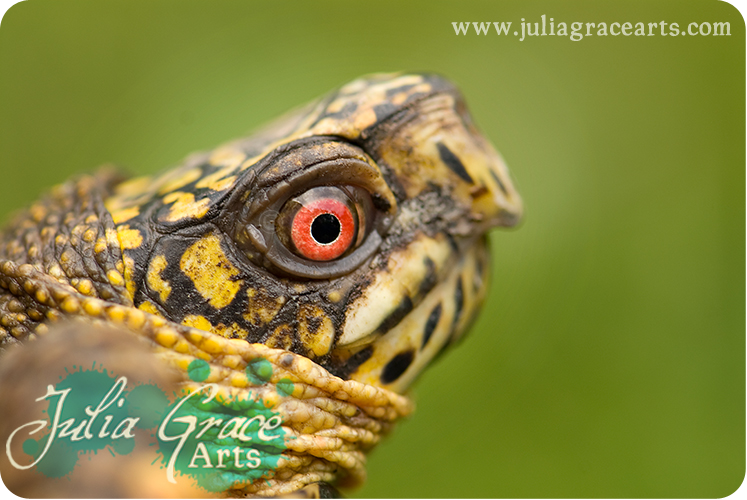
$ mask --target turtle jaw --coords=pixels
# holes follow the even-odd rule
[[[448,348],[461,340],[470,327],[480,309],[487,292],[490,269],[489,240],[483,235],[458,254],[454,252],[445,267],[446,273],[438,282],[401,321],[364,349],[370,350],[370,357],[348,376],[352,380],[383,387],[398,393],[404,392],[427,366]]]

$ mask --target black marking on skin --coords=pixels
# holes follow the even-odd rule
[[[395,326],[408,314],[413,310],[413,303],[409,296],[405,296],[396,309],[389,314],[379,325],[376,330],[378,332],[386,332],[390,330]]]
[[[414,358],[414,350],[409,350],[398,354],[386,365],[382,371],[380,378],[383,384],[389,384],[395,381],[405,372],[412,362]]]
[[[375,208],[384,212],[388,212],[391,208],[391,204],[383,197],[378,193],[372,193],[371,198],[372,202]]]
[[[306,319],[306,324],[308,331],[312,334],[316,334],[318,330],[322,323],[322,318],[316,316]]]
[[[335,370],[330,369],[333,374],[345,380],[348,380],[351,374],[355,372],[359,367],[369,359],[370,359],[373,353],[373,347],[369,345],[365,348],[350,357],[344,365]]]
[[[432,311],[425,325],[423,338],[421,348],[422,349],[426,346],[434,331],[437,326],[441,316],[442,310],[442,305],[440,302]]]
[[[507,190],[505,186],[494,170],[490,169],[489,170],[491,175],[498,185],[501,190],[504,194],[504,195],[508,196],[508,194]]]
[[[343,495],[333,486],[328,483],[324,482],[319,482],[314,485],[317,489],[318,494],[318,498],[323,499],[336,499],[343,498]]]
[[[397,94],[401,93],[402,92],[406,92],[417,85],[418,84],[406,84],[401,86],[392,88],[386,90],[385,94],[387,98],[390,98]]]
[[[426,268],[425,278],[421,281],[418,292],[421,296],[426,294],[434,288],[438,281],[436,273],[436,269],[435,264],[430,257],[425,257],[423,261]]]
[[[454,296],[455,308],[453,321],[452,328],[455,328],[461,316],[464,304],[463,281],[461,275],[457,280],[457,284]]]
[[[393,114],[398,111],[399,107],[387,102],[380,104],[375,106],[373,109],[376,115],[377,122],[381,122]]]
[[[357,109],[357,103],[350,101],[345,104],[342,109],[336,112],[327,112],[323,113],[321,117],[316,120],[314,124],[318,123],[321,119],[326,118],[333,118],[341,120],[347,118],[353,114]]]
[[[191,279],[184,274],[180,267],[180,260],[186,249],[197,240],[191,236],[184,236],[187,229],[161,238],[154,246],[152,255],[164,255],[167,260],[167,266],[161,273],[161,277],[171,285],[171,292],[165,302],[161,303],[160,294],[150,289],[145,278],[141,280],[136,296],[136,304],[141,304],[145,298],[149,299],[166,318],[179,324],[189,314],[205,317],[213,326],[224,325],[229,326],[234,323],[247,332],[245,339],[235,332],[230,336],[242,338],[250,343],[263,342],[282,324],[292,324],[297,321],[299,302],[297,293],[268,278],[263,274],[252,274],[250,269],[244,268],[234,257],[234,253],[224,240],[220,244],[227,259],[242,272],[231,279],[245,281],[231,302],[222,309],[215,309],[196,289]],[[262,294],[267,296],[270,305],[274,305],[276,297],[285,297],[290,299],[281,305],[279,310],[270,322],[265,323],[249,311],[247,291],[249,287],[262,289]],[[305,346],[295,343],[289,350],[301,354],[305,352]],[[307,322],[307,327],[314,333],[319,327],[318,323],[312,320]],[[194,229],[204,231],[204,224]],[[250,313],[249,318],[245,317],[246,312]]]
[[[443,143],[439,142],[437,146],[439,153],[441,159],[446,166],[455,173],[463,180],[474,185],[474,181],[467,171],[459,158]]]
[[[475,272],[473,278],[473,286],[476,292],[480,290],[483,285],[484,281],[484,270],[485,272],[484,263],[482,257],[478,255],[475,261]]]
[[[479,256],[475,259],[475,267],[476,269],[475,274],[478,275],[482,278],[484,271],[484,263],[483,259],[481,255],[477,255]]]
[[[454,237],[450,233],[446,232],[445,235],[452,251],[456,254],[458,254],[460,249],[458,244]]]

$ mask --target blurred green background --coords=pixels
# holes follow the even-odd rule
[[[112,161],[140,174],[163,169],[195,150],[211,148],[364,73],[423,69],[447,75],[461,87],[478,123],[506,158],[526,205],[526,221],[517,231],[493,233],[493,286],[484,312],[465,342],[431,368],[413,388],[419,410],[370,456],[369,482],[352,496],[432,497],[722,497],[737,489],[745,474],[745,23],[734,7],[720,1],[619,3],[530,1],[316,2],[301,5],[284,2],[163,0],[28,0],[11,8],[0,27],[0,215],[29,203],[43,190],[78,172]],[[679,22],[730,22],[731,37],[588,37],[576,43],[565,37],[456,36],[450,23],[472,21],[536,21],[543,13],[557,22]]]

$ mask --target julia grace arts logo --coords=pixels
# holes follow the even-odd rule
[[[12,466],[20,470],[35,469],[49,478],[59,478],[71,475],[82,456],[105,450],[115,456],[129,455],[136,446],[135,431],[144,428],[154,438],[165,480],[175,484],[179,475],[190,477],[200,487],[210,492],[224,491],[237,483],[247,483],[270,475],[276,469],[282,453],[286,448],[282,418],[269,403],[250,391],[245,398],[227,399],[219,397],[216,384],[206,384],[187,394],[168,396],[155,384],[140,384],[128,390],[128,378],[111,373],[95,364],[89,369],[75,367],[57,384],[47,386],[47,392],[34,400],[41,404],[47,403],[46,418],[27,422],[14,429],[6,441],[6,454]],[[265,359],[257,358],[246,367],[247,378],[256,386],[270,381],[273,366]],[[188,367],[189,377],[196,382],[203,382],[211,372],[208,363],[202,360],[194,360]],[[284,378],[274,386],[280,396],[286,396],[293,392],[293,382]]]

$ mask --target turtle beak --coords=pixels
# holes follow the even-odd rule
[[[377,146],[377,152],[387,165],[392,166],[408,198],[414,198],[436,186],[466,211],[467,218],[454,225],[453,234],[466,237],[478,236],[495,226],[510,227],[516,225],[522,217],[522,202],[511,180],[505,163],[498,153],[473,124],[460,95],[456,89],[435,94],[418,102],[398,115],[398,120],[389,125],[388,139]]]

